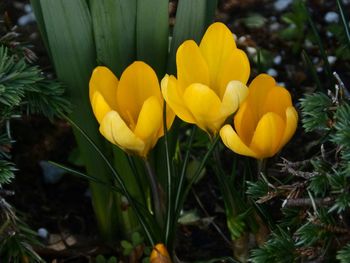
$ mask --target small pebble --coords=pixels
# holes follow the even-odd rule
[[[37,231],[38,236],[43,239],[47,239],[49,235],[49,233],[47,229],[43,228],[39,228]]]
[[[325,22],[330,23],[328,24],[333,23],[338,23],[339,21],[339,16],[336,12],[330,11],[329,13],[328,11],[324,17]]]
[[[274,16],[272,16],[269,18],[271,22],[273,22],[277,21],[277,18]]]
[[[282,61],[282,57],[280,55],[276,55],[278,56],[275,56],[273,60],[274,64],[279,65],[280,65]]]
[[[254,56],[257,52],[256,48],[252,47],[247,47],[246,49],[248,53],[250,56]]]
[[[275,69],[271,68],[267,70],[267,74],[273,77],[277,77],[278,75],[278,73]]]
[[[236,42],[237,40],[238,39],[236,34],[233,33],[233,37]]]
[[[327,59],[330,65],[331,64],[332,65],[336,62],[337,58],[336,56],[328,56]]]
[[[237,42],[241,44],[244,44],[246,40],[246,37],[244,36],[242,36],[238,38]]]
[[[313,64],[317,64],[319,62],[319,58],[318,57],[314,57],[312,60]]]
[[[312,48],[313,46],[312,42],[310,40],[306,39],[304,42],[305,47],[308,48]]]
[[[329,31],[327,31],[326,34],[327,37],[332,38],[333,37],[333,33]]]
[[[24,11],[27,13],[31,13],[32,11],[32,6],[30,4],[26,4],[24,7]]]
[[[283,11],[288,8],[288,6],[294,1],[292,0],[278,0],[274,3],[274,7],[276,11],[281,11],[279,12]]]
[[[46,161],[40,161],[39,164],[42,170],[45,183],[50,184],[54,184],[58,182],[59,182],[63,175],[64,174],[67,172],[61,168],[54,165]]]
[[[92,195],[90,189],[87,189],[84,194],[84,196],[90,199],[91,197],[92,199]]]
[[[272,23],[269,25],[269,28],[271,32],[275,32],[279,30],[280,28],[280,23],[276,22]]]
[[[319,73],[323,71],[323,67],[320,66],[316,68],[316,71]]]
[[[25,15],[24,15],[19,18],[17,22],[19,26],[24,26],[29,24],[35,21],[35,18],[34,13],[29,13]]]
[[[277,82],[277,85],[281,87],[286,87],[286,86],[285,82]]]

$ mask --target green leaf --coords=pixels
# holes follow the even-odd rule
[[[350,243],[349,243],[342,248],[342,249],[337,252],[337,256],[336,257],[340,262],[341,263],[346,263],[350,262]]]
[[[256,13],[253,13],[243,19],[243,24],[249,28],[259,28],[263,27],[266,23],[267,19],[261,15]]]
[[[99,133],[97,124],[92,112],[88,96],[88,84],[91,73],[95,65],[96,59],[92,25],[88,6],[85,0],[77,0],[73,1],[61,0],[40,0],[40,10],[35,11],[37,14],[41,10],[45,28],[46,36],[53,61],[56,72],[59,79],[67,85],[67,93],[73,106],[73,110],[70,116],[82,129],[86,131],[93,141],[103,148],[104,144],[102,138]],[[93,199],[93,204],[102,235],[106,238],[114,238],[116,229],[115,222],[115,210],[109,209],[111,197],[112,199],[114,194],[97,184],[91,183],[91,187]],[[83,136],[75,130],[77,141],[82,153],[89,174],[96,175],[107,180],[111,180],[105,164],[100,156],[96,156],[94,149],[88,144]],[[38,8],[38,4],[34,8]]]
[[[180,0],[178,4],[176,16],[176,20],[174,28],[172,40],[168,64],[168,73],[175,74],[176,70],[176,65],[175,60],[176,56],[176,52],[178,48],[185,40],[194,39],[198,44],[202,36],[205,28],[207,15],[206,10],[207,0]]]
[[[210,25],[213,21],[213,20],[218,3],[218,0],[207,0],[206,11],[206,27]]]
[[[144,61],[150,65],[156,72],[159,78],[162,78],[165,74],[168,51],[169,22],[168,13],[168,0],[143,0],[137,2],[136,38],[137,46],[137,59]]]
[[[122,0],[89,0],[92,20],[93,24],[94,38],[96,46],[97,58],[99,64],[105,65],[108,67],[119,77],[124,69],[134,61],[136,56],[136,46],[135,42],[136,38],[135,34],[136,24],[136,0],[130,0],[126,1]]]

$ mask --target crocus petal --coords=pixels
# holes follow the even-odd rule
[[[141,109],[145,100],[152,96],[156,96],[157,98],[161,99],[161,94],[159,85],[157,77],[153,69],[145,63],[140,61],[136,61],[128,67],[125,70],[122,74],[117,91],[117,100],[119,113],[122,117],[127,123],[130,127],[134,126],[137,121],[138,116]]]
[[[223,23],[218,22],[212,24],[207,30],[202,39],[200,45],[200,49],[208,65],[210,74],[210,81],[211,79],[210,87],[213,88],[219,95],[219,86],[218,75],[227,59],[230,57],[233,50],[237,48],[232,33]]]
[[[107,67],[99,66],[94,69],[94,70],[90,79],[89,86],[89,94],[91,104],[93,102],[92,101],[94,93],[98,91],[102,96],[108,104],[110,108],[114,109],[112,110],[117,110],[116,89],[117,91],[118,83],[118,79]]]
[[[294,134],[297,128],[298,119],[298,115],[297,112],[294,107],[291,106],[286,109],[286,117],[285,128],[284,133],[282,139],[280,143],[280,148],[282,148],[291,138]]]
[[[171,263],[171,260],[168,252],[164,244],[158,243],[153,249],[150,256],[150,263]]]
[[[221,107],[221,111],[223,115],[227,117],[235,112],[241,103],[246,97],[248,94],[248,89],[245,84],[239,81],[230,81],[227,85],[225,93],[222,100]]]
[[[274,78],[266,74],[261,74],[254,78],[253,80],[249,86],[249,94],[247,98],[248,103],[250,104],[252,109],[254,109],[254,113],[256,114],[258,119],[260,119],[264,113],[261,109],[263,109],[265,104],[265,102],[268,97],[269,92],[274,88],[276,83],[275,82]]]
[[[232,80],[236,80],[246,84],[248,80],[250,73],[250,66],[248,58],[245,52],[239,49],[235,49],[231,51],[231,52],[227,60],[223,62],[221,68],[218,73],[218,85],[220,89],[219,96],[222,97],[225,91],[227,84]]]
[[[290,93],[286,89],[282,87],[276,86],[270,90],[268,95],[266,98],[264,105],[261,109],[260,115],[261,114],[262,115],[268,112],[274,112],[278,114],[285,120],[286,116],[286,109],[291,106],[292,106],[292,101]]]
[[[154,146],[158,138],[158,134],[163,124],[163,111],[160,102],[158,98],[154,96],[152,96],[145,101],[139,115],[135,130],[134,131],[135,135],[144,141],[146,146],[142,155],[143,156],[147,155],[149,149]]]
[[[255,152],[257,153],[259,158],[264,158],[273,156],[278,151],[280,143],[284,133],[285,125],[282,118],[278,114],[271,112],[269,112],[262,117],[259,122],[257,126],[251,143],[249,147]]]
[[[91,102],[93,112],[99,124],[102,121],[106,114],[112,110],[108,104],[105,100],[105,98],[101,95],[99,91],[97,91],[92,95]]]
[[[257,116],[247,102],[247,98],[242,104],[237,112],[234,117],[234,126],[237,133],[242,140],[245,144],[250,145],[251,140],[254,134],[256,126],[258,122],[258,120]]]
[[[198,126],[206,131],[217,132],[221,125],[224,120],[220,119],[221,117],[220,110],[221,102],[215,92],[207,86],[197,83],[192,84],[185,90],[183,98],[187,107],[191,112],[195,119]]]
[[[140,155],[144,151],[145,143],[132,132],[127,125],[116,111],[111,111],[105,115],[102,121],[99,129],[101,133],[107,140],[125,150],[130,152],[134,152]]]
[[[178,87],[177,79],[173,76],[166,75],[162,80],[161,83],[161,87],[163,96],[166,102],[179,118],[186,122],[191,123],[195,123],[195,120],[191,112],[189,111],[184,103],[181,92]]]
[[[221,138],[223,142],[228,148],[237,153],[243,155],[257,158],[257,154],[246,145],[240,138],[230,125],[226,125],[221,128],[220,133]]]
[[[205,85],[209,85],[209,72],[208,67],[201,53],[199,48],[196,43],[192,40],[188,40],[181,44],[177,51],[176,56],[177,72],[178,80],[181,86],[185,88],[193,83],[201,83]]]

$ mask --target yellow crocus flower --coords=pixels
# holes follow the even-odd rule
[[[169,254],[164,244],[163,244],[160,243],[155,246],[154,247],[151,253],[150,258],[150,263],[170,263],[172,262],[170,258]]]
[[[134,153],[142,157],[146,157],[150,149],[153,148],[159,138],[164,135],[163,126],[163,99],[161,95],[158,79],[153,69],[142,61],[136,61],[124,70],[119,81],[117,78],[107,67],[100,66],[95,68],[92,74],[89,85],[89,96],[93,111],[96,118],[100,125],[99,129],[101,133],[107,140],[128,152]],[[171,126],[175,115],[171,110],[167,110],[167,127]]]
[[[246,99],[240,107],[234,118],[235,131],[231,125],[225,125],[220,131],[220,135],[224,144],[233,151],[239,154],[256,158],[261,159],[273,156],[288,142],[296,131],[298,119],[298,115],[292,104],[291,95],[285,88],[278,86],[273,78],[266,74],[260,74],[253,80],[249,86],[249,93]]]
[[[161,82],[162,92],[167,103],[179,118],[186,122],[193,123],[209,133],[213,134],[217,133],[227,117],[235,112],[239,106],[240,102],[244,99],[247,93],[247,88],[245,85],[249,77],[250,71],[249,61],[245,53],[241,50],[237,48],[231,31],[222,23],[214,23],[207,30],[203,37],[199,46],[192,40],[188,40],[181,44],[176,53],[177,77],[166,75]]]

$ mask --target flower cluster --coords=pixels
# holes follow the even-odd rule
[[[177,76],[167,75],[162,79],[160,87],[156,74],[152,68],[143,62],[134,62],[123,73],[119,81],[107,67],[98,67],[94,70],[90,82],[90,98],[93,111],[100,126],[100,131],[105,138],[126,151],[145,157],[163,134],[163,97],[168,105],[166,115],[166,124],[169,129],[176,115],[182,120],[189,123],[195,124],[212,136],[219,133],[224,144],[234,152],[259,159],[273,156],[288,142],[296,130],[298,118],[297,112],[293,106],[290,94],[285,88],[277,86],[273,78],[265,74],[258,75],[247,88],[246,84],[250,75],[250,68],[249,61],[245,53],[237,48],[232,33],[223,23],[214,23],[208,28],[201,41],[199,46],[192,40],[186,41],[180,45],[176,53]],[[228,118],[236,112],[234,119],[234,128],[228,124],[224,125]]]

